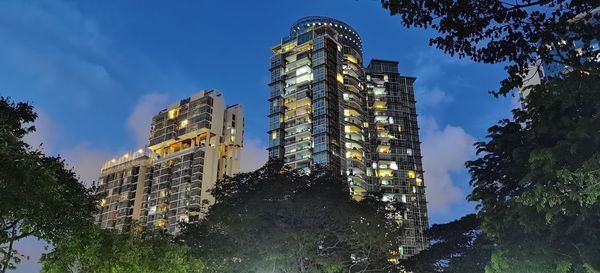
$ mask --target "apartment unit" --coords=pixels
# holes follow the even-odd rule
[[[126,153],[117,158],[106,161],[101,168],[101,173],[97,183],[96,191],[104,195],[99,204],[99,210],[95,218],[96,224],[102,228],[107,229],[115,229],[121,231],[128,231],[132,223],[139,222],[144,199],[143,198],[144,179],[150,161],[148,155],[147,150],[143,149]]]
[[[409,257],[428,246],[423,232],[428,226],[424,184],[413,85],[415,78],[401,76],[398,72],[398,62],[373,59],[365,69],[363,65],[362,38],[350,25],[332,18],[315,16],[300,19],[291,26],[289,35],[272,48],[269,105],[269,157],[284,161],[289,167],[309,171],[314,165],[321,165],[346,177],[352,196],[358,200],[371,193],[382,192],[384,200],[406,203],[406,211],[402,212],[398,219],[406,227],[404,241],[399,251],[400,257]]]
[[[177,233],[180,222],[195,221],[202,217],[207,207],[215,201],[213,196],[208,192],[215,184],[217,180],[226,176],[232,176],[240,171],[241,150],[243,146],[244,114],[242,105],[226,106],[222,94],[216,90],[205,90],[172,104],[158,113],[152,119],[147,151],[141,158],[127,154],[118,159],[109,160],[102,169],[101,179],[103,187],[98,189],[107,196],[101,205],[103,209],[97,222],[104,228],[112,228],[128,222],[119,218],[123,209],[128,208],[127,212],[131,219],[171,233]]]

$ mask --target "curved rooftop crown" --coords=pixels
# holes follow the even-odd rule
[[[300,19],[293,24],[290,29],[290,35],[304,32],[308,28],[321,25],[328,25],[332,27],[340,34],[340,41],[356,49],[362,54],[362,43],[361,38],[356,30],[349,25],[339,20],[333,18],[322,16],[308,16]]]

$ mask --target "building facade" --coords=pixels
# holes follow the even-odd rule
[[[419,134],[417,122],[416,106],[413,85],[416,78],[401,76],[398,71],[398,61],[372,60],[366,69],[366,82],[368,125],[368,148],[370,152],[368,158],[369,169],[368,174],[376,191],[381,192],[384,200],[396,201],[405,204],[406,208],[398,217],[404,228],[403,236],[401,240],[402,244],[399,250],[399,256],[412,256],[427,247],[427,239],[422,232],[428,228],[427,206],[426,202]]]
[[[110,206],[117,201],[126,200],[135,205],[133,209],[131,219],[171,233],[177,233],[180,222],[196,221],[203,216],[207,207],[215,201],[213,196],[208,191],[215,186],[217,179],[234,175],[240,171],[241,150],[243,146],[244,114],[242,105],[225,106],[223,95],[214,89],[197,93],[188,98],[179,101],[162,110],[153,117],[148,144],[148,152],[142,157],[121,168],[122,163],[113,167],[111,163],[102,168],[101,181],[108,186],[97,189],[109,197],[109,204],[101,204],[102,210],[101,221],[97,221],[101,227],[108,227],[112,225],[113,214],[119,215],[120,206]],[[120,191],[111,190],[124,182],[107,184],[116,179],[120,181],[135,181],[135,193],[126,195]],[[112,158],[108,163],[121,161]],[[134,203],[131,196],[135,197]]]
[[[118,158],[114,158],[105,162],[102,167],[100,176],[97,183],[96,192],[104,194],[99,204],[99,210],[95,218],[96,224],[102,228],[107,229],[115,229],[121,231],[128,231],[132,223],[140,221],[141,213],[144,200],[144,178],[150,162],[146,149],[139,149],[138,151],[126,153]]]
[[[289,35],[272,48],[269,105],[268,153],[270,158],[282,160],[291,168],[309,171],[314,165],[321,165],[346,177],[352,196],[358,200],[371,193],[382,192],[384,200],[404,202],[408,205],[400,217],[405,229],[404,241],[399,252],[404,258],[413,255],[428,245],[423,233],[428,226],[424,184],[413,85],[415,78],[401,76],[398,72],[398,63],[393,61],[374,60],[365,68],[363,64],[363,52],[361,36],[349,24],[327,17],[312,16],[300,19],[291,26]]]

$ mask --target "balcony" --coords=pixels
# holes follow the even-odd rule
[[[284,162],[289,164],[290,163],[298,163],[298,161],[309,160],[310,160],[311,156],[311,155],[309,152],[308,154],[298,155],[292,157],[286,158],[285,158]]]
[[[310,151],[312,149],[310,145],[301,146],[301,147],[294,148],[287,150],[286,148],[285,156],[295,154],[305,151]]]
[[[378,153],[377,154],[379,159],[387,160],[391,160],[391,153],[384,153],[380,152]]]
[[[285,137],[288,138],[293,136],[297,136],[307,134],[311,133],[310,132],[310,127],[305,127],[307,128],[302,128],[302,129],[291,132],[287,132],[285,133]]]
[[[295,119],[297,120],[292,120],[285,123],[284,127],[287,131],[287,129],[291,129],[298,126],[303,125],[309,125],[310,123],[310,119]]]
[[[356,117],[348,116],[344,118],[344,120],[347,124],[348,123],[355,125],[357,127],[361,127],[363,126],[363,122],[360,118]]]
[[[293,145],[306,142],[310,142],[311,141],[311,137],[304,137],[306,138],[295,139],[290,141],[286,141],[284,145],[287,147]]]

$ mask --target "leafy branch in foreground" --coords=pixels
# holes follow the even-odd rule
[[[534,63],[556,63],[587,74],[600,74],[600,63],[598,59],[600,52],[599,42],[600,32],[600,3],[595,0],[522,0],[510,1],[494,0],[458,1],[422,0],[381,0],[383,7],[389,10],[392,15],[399,15],[405,27],[433,28],[439,34],[428,41],[446,53],[463,58],[467,57],[477,62],[488,63],[505,63],[508,77],[502,81],[502,86],[496,94],[506,94],[515,88],[522,86],[528,68]]]
[[[468,199],[480,203],[480,214],[484,233],[498,245],[492,256],[492,260],[487,272],[600,272],[600,149],[600,75],[585,76],[573,71],[562,78],[553,78],[534,89],[526,99],[527,109],[513,109],[513,120],[504,120],[489,129],[488,140],[476,144],[479,159],[466,162],[472,177],[471,183],[474,188]]]
[[[70,238],[74,232],[92,221],[92,214],[95,210],[95,198],[90,190],[80,183],[76,175],[72,169],[68,169],[64,161],[59,157],[48,156],[24,142],[24,137],[35,130],[34,126],[29,126],[37,117],[31,106],[25,103],[12,103],[9,98],[0,97],[0,272],[5,272],[9,269],[14,269],[20,258],[14,247],[17,241],[30,236],[34,236],[52,243],[63,239]]]

